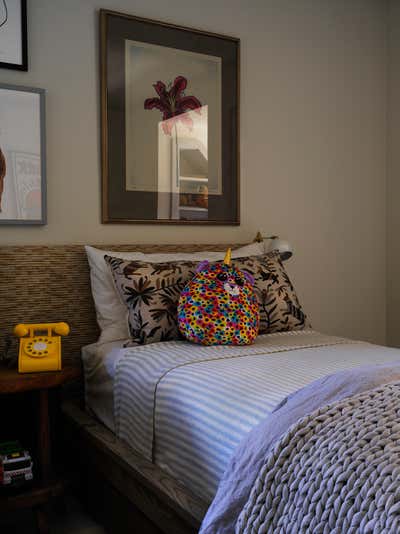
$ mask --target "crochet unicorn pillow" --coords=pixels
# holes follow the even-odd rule
[[[245,345],[253,343],[258,333],[259,321],[259,313],[258,302],[253,289],[254,281],[253,277],[248,273],[240,271],[231,265],[231,252],[229,248],[223,262],[211,264],[207,261],[200,263],[193,278],[186,286],[181,294],[178,306],[178,325],[180,331],[187,340],[200,344],[207,345]]]

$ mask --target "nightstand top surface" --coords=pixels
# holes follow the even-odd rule
[[[17,368],[9,368],[4,365],[0,365],[0,394],[16,393],[33,390],[46,389],[57,387],[71,380],[78,379],[81,375],[81,369],[80,365],[76,365],[66,363],[60,371],[54,371],[35,373],[19,373]]]

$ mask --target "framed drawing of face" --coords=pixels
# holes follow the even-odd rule
[[[28,71],[27,42],[27,13],[26,0],[0,0],[0,68],[4,68]]]
[[[44,90],[40,89],[0,84],[0,224],[17,225],[21,224],[30,225],[41,225],[46,224],[46,188],[45,165],[45,125]]]
[[[100,14],[101,57],[102,149],[102,219],[105,224],[113,222],[193,224],[239,224],[239,39],[102,10]]]

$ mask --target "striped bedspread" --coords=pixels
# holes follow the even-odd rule
[[[243,347],[205,347],[183,342],[167,342],[126,349],[117,366],[114,387],[114,407],[117,436],[185,484],[206,501],[210,502],[215,494],[220,479],[235,448],[249,431],[273,411],[274,407],[288,395],[318,378],[331,373],[369,363],[378,363],[393,360],[393,352],[372,345],[324,335],[311,330],[260,336],[254,345]]]

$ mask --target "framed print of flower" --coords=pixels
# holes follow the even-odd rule
[[[234,38],[102,10],[100,14],[101,53],[102,135],[102,219],[104,223],[113,222],[195,224],[239,224],[239,159],[238,155],[239,139],[239,40]]]

